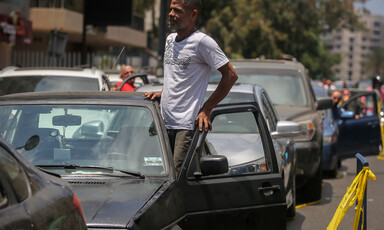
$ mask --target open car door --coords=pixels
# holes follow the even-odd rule
[[[380,123],[377,105],[378,99],[377,94],[373,91],[369,91],[357,94],[351,98],[341,106],[341,115],[338,123],[339,129],[338,150],[339,158],[341,159],[350,157],[354,157],[356,153],[360,153],[364,155],[374,155],[379,153],[379,147],[381,143]]]
[[[182,229],[286,229],[286,205],[283,179],[280,174],[270,134],[267,126],[258,106],[253,103],[219,106],[214,109],[211,116],[213,129],[210,133],[196,131],[191,147],[184,162],[178,181],[182,190],[186,213],[185,218],[178,223]],[[232,133],[228,133],[228,127],[232,129]]]

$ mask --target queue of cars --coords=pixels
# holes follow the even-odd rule
[[[0,132],[4,139],[13,145],[18,146],[36,136],[41,140],[30,148],[19,147],[20,153],[35,165],[47,171],[58,174],[72,185],[82,204],[88,228],[133,229],[285,229],[287,206],[284,181],[282,177],[281,167],[274,146],[268,126],[257,102],[253,101],[220,105],[212,111],[213,128],[212,133],[196,132],[182,167],[180,175],[176,177],[166,129],[160,115],[158,102],[147,100],[142,93],[108,92],[43,92],[7,95],[0,98],[0,119],[8,122],[0,124]],[[290,134],[290,128],[278,125],[273,135],[282,136]],[[246,170],[241,170],[236,161],[244,165],[238,154],[250,159],[253,163],[246,162]],[[235,148],[227,148],[230,140],[242,140],[235,145],[243,148],[241,153]],[[228,125],[231,125],[232,132],[228,133]]]
[[[262,86],[270,96],[280,118],[284,120],[294,121],[300,124],[301,135],[295,138],[296,152],[296,186],[300,195],[300,199],[304,202],[308,202],[320,200],[322,188],[322,171],[321,160],[323,141],[322,135],[323,131],[322,126],[322,117],[321,110],[332,107],[332,100],[329,98],[316,99],[305,67],[300,63],[296,61],[282,60],[253,60],[235,60],[231,61],[239,77],[237,83],[256,84]],[[210,81],[217,82],[219,78],[218,74],[213,74]]]
[[[162,90],[162,85],[148,85],[145,76],[136,76],[143,79],[144,84],[136,89],[137,93],[117,92],[99,92],[109,90],[110,84],[108,77],[96,70],[73,70],[71,74],[81,72],[86,75],[93,74],[98,76],[89,77],[79,76],[70,79],[97,79],[98,84],[90,84],[93,88],[75,88],[86,92],[50,92],[15,94],[0,97],[0,121],[0,136],[17,149],[23,157],[44,172],[61,177],[71,188],[78,196],[83,208],[85,220],[89,229],[229,229],[285,229],[286,217],[295,217],[296,192],[304,203],[321,199],[322,170],[337,170],[334,163],[357,152],[377,154],[381,144],[377,108],[377,95],[373,92],[364,92],[343,105],[340,110],[341,119],[327,124],[326,119],[332,104],[329,97],[316,97],[309,78],[303,65],[296,61],[278,60],[231,60],[239,76],[238,82],[212,113],[213,127],[211,132],[196,132],[179,177],[175,173],[167,135],[159,110],[159,102],[146,100],[142,92]],[[9,85],[19,81],[17,92],[58,91],[52,81],[54,74],[36,71],[26,77],[18,73],[30,73],[29,70],[9,68],[0,72],[0,82],[9,82],[0,86],[0,95],[14,93]],[[366,102],[359,113],[351,109],[354,100]],[[220,78],[214,70],[209,81],[217,83]],[[327,126],[336,126],[339,133],[328,134]],[[210,84],[207,90],[207,98],[218,85]],[[39,79],[32,84],[24,79]],[[363,139],[352,132],[364,133]],[[327,149],[337,149],[326,156]]]

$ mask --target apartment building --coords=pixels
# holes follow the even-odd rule
[[[367,57],[375,47],[380,47],[384,48],[384,16],[378,15],[373,15],[365,13],[361,13],[361,20],[367,29],[366,31],[356,31],[344,29],[324,33],[322,40],[326,42],[327,46],[331,53],[341,55],[342,59],[341,63],[333,68],[336,77],[342,80],[350,80],[358,82],[360,80],[370,78],[374,73],[370,70],[366,68]]]
[[[26,42],[10,43],[9,34],[4,34],[4,29],[0,35],[4,35],[0,43],[0,69],[9,65],[14,65],[14,53],[20,53],[21,56],[31,55],[27,57],[29,62],[26,62],[21,58],[22,63],[16,62],[23,66],[29,66],[38,62],[42,57],[36,55],[47,54],[47,48],[52,41],[49,37],[53,30],[65,35],[65,49],[67,53],[75,54],[70,61],[78,63],[80,55],[83,49],[83,24],[84,16],[83,14],[84,0],[23,0],[0,0],[0,16],[8,17],[13,12],[22,12],[22,18],[31,25],[31,33],[30,40]],[[119,47],[126,47],[126,52],[121,56],[124,64],[128,60],[135,66],[142,66],[142,59],[147,59],[147,64],[150,57],[156,62],[157,58],[156,54],[148,48],[148,44],[147,31],[145,31],[145,15],[134,12],[130,12],[131,21],[130,25],[109,25],[99,26],[87,25],[85,29],[86,31],[86,52],[91,53],[102,52],[109,53]],[[106,18],[104,14],[99,15],[101,19]],[[31,58],[35,59],[32,64]],[[15,38],[20,38],[17,34]],[[135,0],[127,0],[132,2]],[[105,1],[107,5],[109,1]]]

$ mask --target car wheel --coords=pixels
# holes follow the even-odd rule
[[[315,175],[313,178],[309,178],[306,184],[301,192],[303,201],[305,203],[307,203],[321,200],[322,186],[322,164],[320,163]]]

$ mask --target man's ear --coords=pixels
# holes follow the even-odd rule
[[[198,14],[199,14],[198,10],[194,9],[192,12],[192,16],[193,20],[197,20]]]

